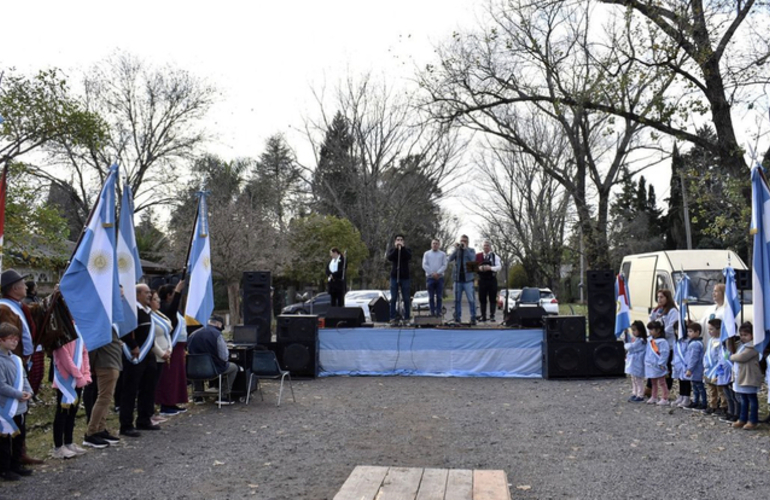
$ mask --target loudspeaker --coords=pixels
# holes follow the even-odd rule
[[[280,315],[277,319],[277,342],[284,343],[298,341],[315,341],[318,337],[318,315]]]
[[[389,322],[390,307],[388,301],[383,297],[378,297],[370,300],[369,306],[371,317],[373,322]]]
[[[751,290],[752,286],[751,271],[747,270],[735,270],[736,289],[741,290]]]
[[[242,281],[243,293],[243,319],[244,325],[253,325],[258,327],[258,334],[260,338],[270,337],[271,333],[272,310],[271,303],[271,274],[267,271],[258,271],[256,272],[244,272]]]
[[[523,328],[544,328],[544,319],[547,315],[546,311],[539,305],[537,306],[520,306],[510,310],[508,314],[505,318],[504,323],[507,326]]]
[[[588,293],[587,298],[589,330],[589,341],[607,341],[614,340],[614,333],[616,306],[614,291],[614,273],[610,270],[603,270],[599,271],[587,271],[587,287]]]
[[[319,368],[319,351],[318,340],[314,341],[302,341],[282,343],[280,342],[270,344],[269,349],[275,352],[277,358],[282,369],[288,370],[293,378],[302,378],[300,377],[314,378],[318,376]]]
[[[365,321],[365,316],[363,310],[359,307],[330,307],[327,311],[325,318],[325,327],[330,328],[353,328],[360,327]]]
[[[543,377],[547,379],[563,378],[624,377],[625,354],[623,343],[618,341],[603,342],[572,343],[554,342],[546,344],[543,350]]]
[[[235,325],[233,328],[233,344],[265,344],[271,342],[271,336],[269,331],[264,331],[255,325]]]
[[[586,320],[585,316],[548,316],[545,321],[545,341],[549,343],[552,342],[574,342],[582,343],[586,341]]]

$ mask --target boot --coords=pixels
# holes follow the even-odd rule
[[[690,405],[691,404],[690,397],[685,395],[677,406],[681,408],[684,408]]]

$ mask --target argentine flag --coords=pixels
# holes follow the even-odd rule
[[[189,270],[189,285],[185,313],[186,323],[206,325],[209,318],[213,311],[214,307],[212,275],[210,253],[210,243],[206,197],[209,193],[203,192],[198,193],[199,200],[195,226],[195,232],[193,236],[187,265]]]
[[[752,275],[753,297],[753,316],[754,322],[753,333],[754,347],[761,356],[770,338],[767,333],[770,328],[770,291],[765,289],[770,285],[770,234],[770,191],[762,168],[758,163],[752,170],[751,174],[752,194],[752,210],[751,233],[753,237]]]
[[[725,279],[724,313],[720,335],[720,341],[723,342],[728,338],[733,337],[737,335],[736,322],[736,318],[740,312],[740,301],[735,280],[735,273],[732,267],[727,266],[723,271]]]
[[[625,283],[623,274],[621,273],[617,275],[615,286],[615,295],[617,307],[616,311],[615,334],[618,339],[624,331],[631,326],[630,312],[628,292]]]
[[[113,322],[121,320],[123,316],[118,278],[118,271],[115,241],[115,189],[118,167],[114,164],[110,170],[90,219],[72,260],[65,271],[60,283],[60,290],[89,352],[111,342]]]
[[[682,273],[682,277],[678,283],[676,289],[675,303],[676,303],[679,310],[678,327],[678,339],[687,338],[688,299],[688,295],[690,286],[690,281],[689,277],[686,273]]]
[[[126,180],[123,187],[117,243],[117,256],[119,281],[124,291],[124,316],[123,321],[117,323],[119,336],[123,336],[136,329],[138,323],[137,316],[136,285],[143,275],[135,237],[133,195],[130,185]]]

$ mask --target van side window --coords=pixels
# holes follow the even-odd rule
[[[622,268],[621,271],[627,281],[629,277],[631,270],[631,266],[632,262],[631,261],[627,261],[622,264]]]
[[[663,272],[656,273],[656,277],[655,294],[662,289],[667,289],[672,291],[673,294],[674,289],[671,283],[671,280],[668,274]]]

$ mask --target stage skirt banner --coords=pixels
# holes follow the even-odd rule
[[[348,329],[323,329],[319,331],[320,350],[319,359],[321,376],[401,375],[406,376],[542,378],[542,356],[543,334],[541,329],[527,330],[494,329],[490,330],[364,328]]]

